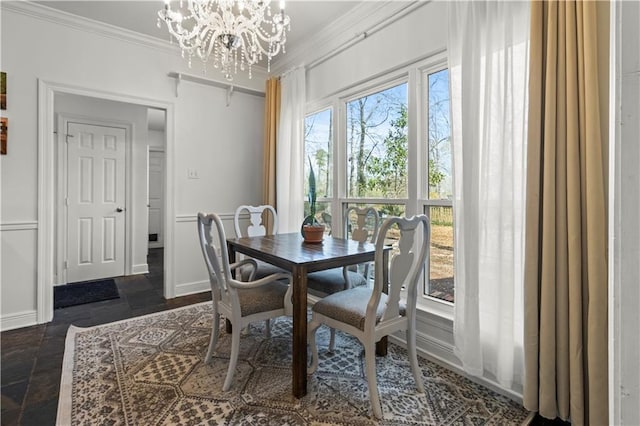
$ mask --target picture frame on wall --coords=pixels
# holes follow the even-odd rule
[[[0,109],[2,110],[6,110],[7,102],[6,80],[7,80],[5,72],[0,72]]]
[[[0,155],[6,155],[7,153],[7,149],[8,127],[8,119],[5,117],[1,117],[0,120]]]

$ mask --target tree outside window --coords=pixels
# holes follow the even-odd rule
[[[394,199],[407,197],[407,82],[351,101],[346,104],[346,113],[347,132],[346,139],[347,161],[347,193],[349,198],[363,198]],[[396,204],[382,204],[381,215],[399,215],[405,208]]]

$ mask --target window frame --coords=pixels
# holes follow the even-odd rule
[[[420,115],[420,120],[423,126],[419,135],[419,144],[421,149],[420,158],[422,164],[427,164],[427,168],[419,170],[420,174],[418,181],[420,185],[417,202],[420,213],[427,214],[428,207],[435,206],[442,206],[453,207],[453,200],[439,199],[429,199],[429,186],[421,184],[428,181],[429,142],[428,138],[429,122],[429,110],[428,106],[429,96],[429,90],[428,79],[429,75],[443,70],[448,69],[447,56],[443,55],[439,58],[433,58],[433,60],[418,67],[417,71],[421,87],[419,91],[420,101],[419,105]],[[422,282],[422,291],[418,300],[418,306],[445,318],[453,319],[455,302],[453,303],[427,295],[430,265],[426,265],[421,278]],[[454,225],[454,252],[455,250],[455,223]]]
[[[428,84],[423,83],[429,74],[448,68],[446,51],[441,51],[426,58],[421,59],[376,76],[363,82],[359,82],[337,91],[322,99],[307,103],[305,110],[305,118],[309,115],[330,109],[332,114],[333,168],[332,197],[317,200],[329,203],[332,217],[332,235],[344,238],[344,212],[349,204],[394,204],[403,205],[407,216],[423,213],[429,205],[453,205],[451,200],[428,200],[428,189],[419,184],[428,178],[428,170],[421,170],[421,164],[428,164],[428,108],[422,108],[428,101]],[[347,130],[347,103],[356,99],[386,90],[403,83],[407,83],[407,136],[408,140],[407,179],[407,197],[397,199],[348,197]],[[427,280],[423,271],[420,278],[422,288],[418,293],[417,308],[446,319],[453,320],[455,304],[425,295]]]

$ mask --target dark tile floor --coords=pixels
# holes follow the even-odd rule
[[[167,300],[163,298],[163,249],[151,249],[148,256],[149,274],[121,277],[115,279],[121,298],[55,310],[53,322],[46,324],[8,331],[0,333],[1,345],[1,410],[0,419],[2,425],[54,425],[56,419],[59,389],[66,333],[69,326],[87,327],[210,300],[210,293],[203,293]]]
[[[66,332],[69,326],[87,327],[210,300],[210,293],[203,293],[167,300],[163,299],[163,249],[154,249],[149,252],[148,262],[150,270],[148,274],[115,278],[121,298],[111,300],[76,306],[55,310],[53,321],[47,324],[3,332],[0,334],[1,344],[1,408],[0,419],[2,425],[54,425],[56,419],[59,389]],[[569,424],[556,420],[552,421],[537,417],[532,424],[547,426],[560,426]]]

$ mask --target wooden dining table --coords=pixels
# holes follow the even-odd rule
[[[306,243],[298,232],[266,236],[235,238],[227,238],[227,244],[230,264],[236,262],[236,252],[277,266],[291,273],[293,316],[292,369],[292,394],[299,399],[307,394],[307,273],[374,261],[375,247],[372,243],[360,243],[347,239],[325,236],[323,243]],[[388,260],[389,250],[385,250],[382,270],[384,282],[388,282]],[[377,354],[386,356],[386,337],[377,344]]]

